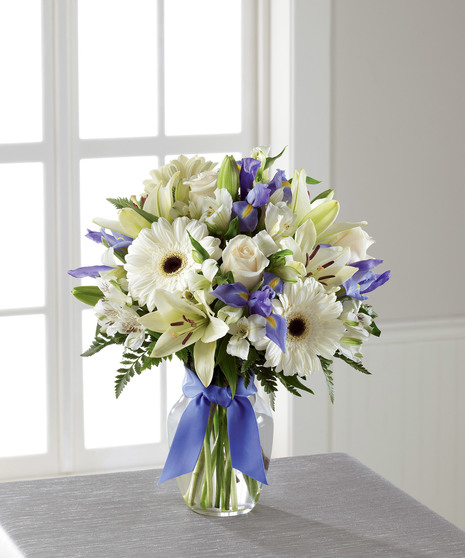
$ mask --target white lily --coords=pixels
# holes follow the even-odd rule
[[[172,221],[170,210],[174,202],[174,193],[181,179],[181,172],[179,171],[172,175],[166,185],[161,182],[155,185],[146,199],[144,205],[144,210],[158,217],[163,217],[170,222]]]
[[[135,239],[143,228],[150,228],[151,223],[131,208],[123,208],[118,215],[118,220],[114,220],[98,217],[93,218],[93,222],[103,228],[108,229],[114,232],[118,232]]]
[[[356,272],[358,268],[352,267],[347,265],[350,255],[350,250],[337,246],[321,248],[318,243],[315,247],[317,233],[312,221],[309,219],[296,231],[295,238],[286,237],[281,240],[281,246],[292,251],[293,253],[292,257],[295,262],[299,262],[304,268],[303,276],[312,277],[324,285],[327,292],[333,292]]]
[[[196,371],[200,379],[205,386],[209,385],[213,375],[216,340],[224,336],[228,331],[228,326],[221,320],[214,316],[206,301],[203,291],[193,293],[199,304],[193,304],[168,291],[160,289],[154,295],[157,310],[139,318],[139,322],[147,328],[154,331],[162,333],[151,354],[152,357],[161,358],[172,354],[195,343],[194,352],[194,358]]]
[[[291,184],[292,200],[289,208],[297,215],[296,221],[296,225],[299,226],[308,219],[308,216],[311,210],[311,206],[306,180],[306,173],[302,168],[299,172],[295,170]]]

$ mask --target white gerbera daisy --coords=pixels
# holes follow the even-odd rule
[[[274,310],[280,312],[287,322],[286,350],[285,354],[274,342],[269,342],[266,351],[266,366],[275,367],[277,372],[282,372],[286,375],[294,375],[305,376],[310,373],[321,370],[321,365],[318,355],[327,358],[331,358],[338,347],[338,342],[344,334],[344,326],[338,318],[342,310],[342,304],[336,300],[336,294],[327,294],[323,286],[313,278],[308,278],[302,283],[285,283],[283,293],[279,295],[280,309],[278,304],[274,304]]]
[[[219,248],[220,240],[208,235],[208,230],[206,224],[183,217],[175,219],[171,225],[166,219],[162,218],[152,224],[151,228],[144,228],[128,249],[125,267],[127,274],[130,295],[142,305],[147,305],[148,311],[153,311],[155,307],[155,290],[164,289],[171,292],[182,291],[188,287],[188,279],[190,272],[201,269],[201,265],[195,262],[192,256],[193,248],[188,233],[216,260],[222,255]]]

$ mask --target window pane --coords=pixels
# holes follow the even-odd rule
[[[144,371],[139,375],[134,376],[116,401],[114,390],[114,382],[122,357],[122,346],[110,346],[94,356],[83,359],[84,409],[85,448],[97,448],[152,443],[160,441],[161,424],[160,409],[161,396],[160,373],[156,368]],[[96,321],[92,310],[83,311],[83,328],[84,350],[89,347],[94,336]]]
[[[230,0],[226,3],[215,0],[171,0],[165,3],[165,75],[166,133],[170,135],[236,133],[241,131],[241,0]]]
[[[13,316],[0,318],[0,338],[2,342],[2,363],[0,369],[1,386],[0,393],[0,457],[46,453],[47,447],[46,384],[47,386],[45,359],[45,319],[43,315],[30,315],[28,316]],[[24,354],[26,330],[27,332],[27,354],[24,359],[19,356]]]
[[[41,4],[40,0],[0,1],[0,74],[1,78],[0,97],[0,143],[33,142],[42,141],[42,91]]]
[[[43,182],[43,168],[41,163],[0,164],[0,197],[4,202],[5,206],[0,221],[0,235],[5,241],[2,246],[2,254],[3,266],[0,275],[0,308],[4,309],[42,306],[44,302],[44,205]],[[15,210],[8,209],[8,199]]]
[[[82,138],[102,138],[152,136],[157,134],[158,95],[157,62],[157,2],[150,0],[78,0],[78,48],[79,64],[80,134]]]
[[[94,217],[103,217],[113,220],[117,220],[117,210],[108,202],[106,198],[129,197],[133,194],[139,196],[144,190],[143,181],[150,178],[150,170],[158,168],[158,161],[156,157],[128,157],[124,158],[89,159],[81,161],[80,173],[81,177],[81,259],[82,265],[99,265],[104,247],[84,237],[87,229],[99,230],[99,226],[91,222]]]
[[[183,154],[190,158],[196,155],[203,157],[206,161],[210,161],[215,162],[219,165],[213,170],[219,170],[221,163],[226,155],[233,155],[236,160],[240,160],[243,156],[238,152],[230,152],[226,153],[193,153],[187,154],[189,153]],[[165,164],[169,163],[170,161],[179,157],[181,155],[167,155],[165,158]]]

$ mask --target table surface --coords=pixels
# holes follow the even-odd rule
[[[212,518],[198,515],[189,510],[182,499],[174,480],[157,487],[160,470],[68,477],[0,484],[0,530],[4,543],[13,542],[20,551],[16,555],[0,548],[0,557],[23,556],[32,558],[207,557],[220,556],[257,557],[378,557],[465,557],[465,533],[461,531],[348,455],[335,453],[273,460],[268,474],[269,486],[264,488],[258,506],[250,514],[229,518]]]

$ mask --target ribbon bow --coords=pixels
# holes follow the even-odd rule
[[[205,436],[211,404],[219,404],[227,409],[228,433],[232,467],[262,483],[267,484],[256,417],[248,396],[256,393],[257,389],[252,383],[246,388],[241,377],[238,380],[236,392],[233,398],[229,387],[224,388],[214,385],[204,386],[194,372],[187,368],[182,390],[185,396],[192,399],[181,416],[159,483],[193,471],[200,454]]]

